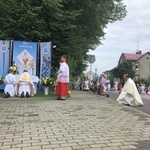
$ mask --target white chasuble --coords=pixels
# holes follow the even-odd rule
[[[143,102],[139,94],[136,86],[134,82],[130,77],[125,83],[124,87],[123,87],[122,91],[117,100],[118,102],[124,104],[128,104],[132,106],[138,106],[143,105]]]

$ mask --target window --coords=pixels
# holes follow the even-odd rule
[[[140,70],[140,63],[138,61],[135,66],[136,71]]]

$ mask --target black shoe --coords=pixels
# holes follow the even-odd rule
[[[24,93],[23,91],[20,96],[20,98],[25,98]]]
[[[63,98],[59,99],[63,101],[63,100],[67,100],[65,99],[61,99]]]
[[[126,106],[130,106],[130,104],[123,104]]]
[[[4,93],[3,99],[4,98],[8,98],[7,94]]]
[[[28,92],[26,92],[26,98],[29,98],[30,96]]]
[[[59,97],[57,97],[57,100],[61,100],[61,98]]]
[[[7,92],[6,96],[7,94],[7,98],[11,97],[9,96],[11,95]]]
[[[108,93],[107,98],[109,98],[109,94]]]

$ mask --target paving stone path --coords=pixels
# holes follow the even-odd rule
[[[150,116],[141,113],[136,111],[129,107],[123,106],[115,103],[111,100],[97,95],[94,95],[88,92],[80,92],[74,91],[69,99],[65,101],[59,101],[52,99],[45,98],[41,99],[40,98],[34,99],[0,99],[0,150],[39,150],[43,149],[54,150],[123,150],[125,149],[130,150],[134,149],[145,150],[149,150],[150,136]]]

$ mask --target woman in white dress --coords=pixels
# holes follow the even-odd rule
[[[142,84],[140,84],[139,91],[140,94],[146,94],[145,90],[145,86]]]
[[[89,91],[89,80],[86,78],[84,82],[84,91]]]

